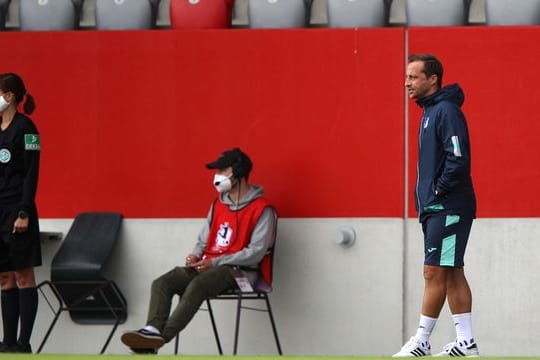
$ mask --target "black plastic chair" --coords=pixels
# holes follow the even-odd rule
[[[233,355],[237,355],[240,323],[241,311],[243,309],[269,313],[268,314],[271,325],[277,350],[279,355],[283,355],[274,318],[269,298],[272,289],[274,253],[277,234],[277,222],[278,218],[276,210],[272,207],[275,223],[273,234],[272,246],[268,250],[260,265],[259,277],[253,287],[253,292],[243,292],[238,288],[226,292],[206,300],[206,309],[202,308],[199,310],[204,310],[209,312],[212,326],[219,354],[223,356],[223,351],[211,303],[212,301],[225,300],[233,300],[237,301]],[[253,300],[264,301],[264,307],[251,307],[243,305],[244,300]],[[175,340],[175,354],[178,354],[179,340],[178,334]]]
[[[122,214],[106,212],[80,213],[75,219],[68,233],[52,261],[51,268],[51,280],[42,281],[37,287],[54,313],[54,317],[36,353],[40,353],[49,337],[62,311],[68,311],[72,320],[80,324],[114,324],[100,353],[103,354],[119,324],[125,322],[127,315],[127,302],[115,283],[102,275],[102,269],[112,251],[118,236],[122,220]],[[43,289],[46,285],[60,304],[54,307]]]

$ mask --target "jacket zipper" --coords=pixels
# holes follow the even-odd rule
[[[422,114],[421,123],[419,127],[418,149],[417,169],[416,190],[416,198],[418,210],[418,215],[419,219],[422,211],[419,194],[419,187],[420,173],[419,169],[420,155],[421,146],[422,134],[425,118],[425,109],[424,107]]]

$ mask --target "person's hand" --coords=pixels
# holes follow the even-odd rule
[[[200,260],[199,256],[192,254],[188,255],[186,258],[185,266],[190,266],[199,261],[201,261]]]
[[[27,231],[29,222],[29,219],[27,218],[23,219],[19,217],[15,220],[13,228],[13,233],[21,233]]]
[[[208,270],[213,267],[213,265],[211,259],[203,259],[191,265],[191,267],[198,271],[199,272],[203,272]]]

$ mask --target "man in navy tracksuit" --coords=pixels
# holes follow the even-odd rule
[[[393,357],[406,357],[427,356],[431,354],[429,338],[446,299],[447,298],[456,329],[456,340],[445,346],[443,351],[434,356],[478,356],[478,348],[473,338],[471,313],[472,295],[463,270],[463,259],[472,223],[476,215],[476,202],[471,175],[471,158],[469,136],[466,121],[461,109],[464,99],[463,92],[457,83],[442,88],[443,65],[432,54],[410,55],[407,68],[405,84],[409,97],[416,100],[417,104],[424,109],[419,129],[417,178],[415,193],[416,206],[424,235],[424,274],[425,286],[419,327],[416,334]]]

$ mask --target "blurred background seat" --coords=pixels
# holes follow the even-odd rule
[[[231,25],[231,20],[234,3],[234,0],[170,0],[170,12],[171,28],[176,29],[198,29],[221,28],[229,28]]]
[[[96,28],[99,30],[123,30],[150,29],[155,26],[156,17],[159,0],[96,0],[95,8]]]
[[[8,10],[9,6],[9,4],[11,0],[0,0],[0,30],[4,30],[5,28],[5,23]]]
[[[312,0],[249,0],[248,5],[249,28],[301,28],[309,25],[310,15]]]
[[[470,0],[407,0],[406,6],[407,24],[410,26],[462,26],[468,24],[468,15],[470,3]]]
[[[327,4],[328,14],[328,27],[337,28],[372,27],[384,27],[387,23],[389,6],[390,2],[386,0],[328,0]]]
[[[20,30],[73,30],[78,27],[80,11],[83,0],[24,0],[19,2]]]
[[[540,0],[485,0],[486,25],[540,25]]]

